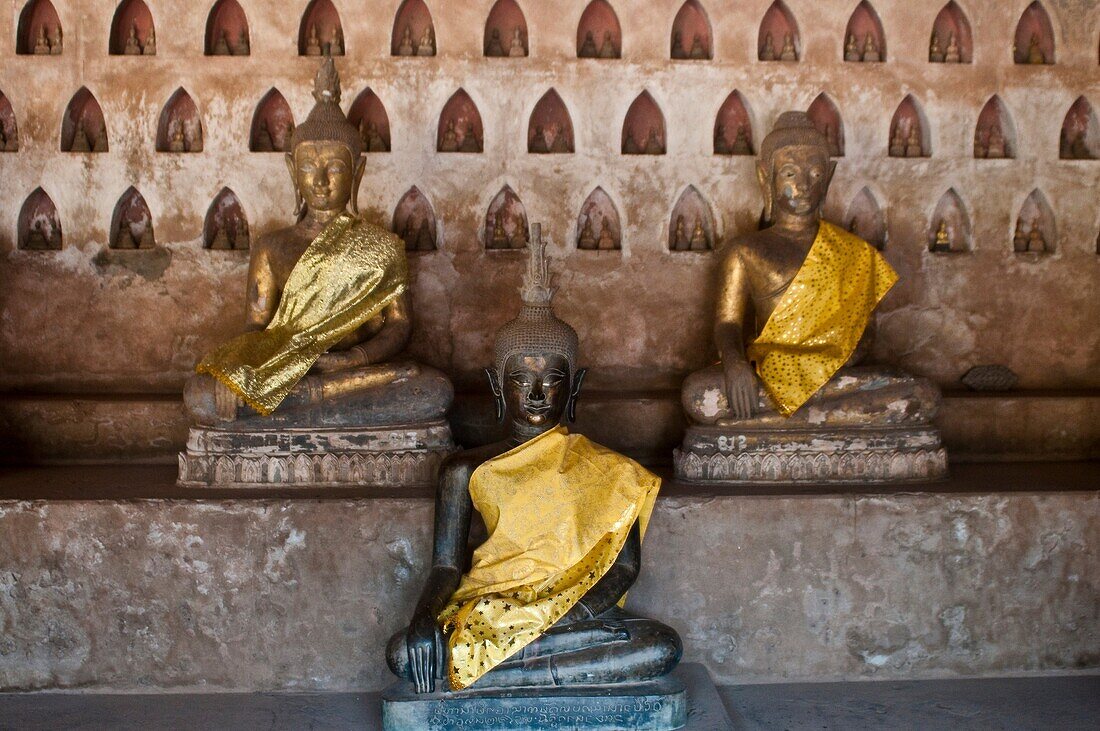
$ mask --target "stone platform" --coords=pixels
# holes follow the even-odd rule
[[[906,483],[938,480],[947,477],[947,457],[938,431],[933,428],[874,428],[761,429],[755,430],[692,425],[686,431],[682,447],[673,453],[676,478],[688,482],[735,485],[745,483]]]
[[[382,695],[382,724],[384,731],[445,731],[453,729],[472,731],[547,731],[581,728],[592,731],[672,731],[683,728],[687,721],[687,690],[681,671],[650,682],[609,686],[581,686],[550,688],[520,688],[416,694],[407,680],[391,685]],[[714,686],[704,668],[696,666],[695,680],[709,686],[700,689],[714,694]]]
[[[257,430],[197,427],[190,430],[185,451],[179,455],[179,485],[186,487],[208,486],[250,488],[260,486],[315,487],[361,486],[366,487],[410,487],[434,484],[442,460],[455,449],[447,421],[439,420],[425,423],[353,429],[349,428]]]

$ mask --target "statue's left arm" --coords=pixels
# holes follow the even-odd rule
[[[342,370],[387,362],[404,350],[408,343],[411,333],[411,307],[408,293],[403,293],[380,313],[384,323],[379,331],[370,337],[345,349],[337,348],[324,354],[317,363],[317,371]]]
[[[562,619],[565,623],[594,617],[599,615],[616,604],[631,587],[639,574],[641,557],[641,537],[639,524],[635,522],[615,562],[607,572]]]

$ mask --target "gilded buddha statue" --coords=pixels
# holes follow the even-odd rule
[[[339,78],[331,57],[326,57],[316,75],[314,95],[316,103],[305,122],[294,129],[285,159],[295,188],[298,220],[294,225],[260,236],[250,247],[245,333],[213,350],[200,361],[184,392],[185,407],[200,428],[192,431],[187,454],[181,456],[181,482],[218,482],[202,460],[213,434],[260,432],[278,442],[272,430],[343,430],[339,433],[312,434],[305,440],[318,460],[347,455],[328,451],[347,437],[368,452],[367,442],[393,446],[392,427],[408,427],[419,436],[396,439],[415,451],[424,447],[450,451],[450,435],[443,418],[453,398],[453,388],[444,374],[401,355],[410,338],[412,324],[405,245],[400,237],[358,217],[356,198],[365,168],[362,137],[341,111]],[[232,468],[236,482],[251,482],[241,470],[286,470],[266,464]],[[333,467],[342,477],[324,482],[355,481],[354,465]],[[238,461],[243,457],[221,439],[226,455]],[[354,436],[361,429],[370,431],[370,438]],[[255,442],[239,436],[239,446]],[[299,461],[292,468],[309,472]]]
[[[682,449],[676,456],[678,475],[684,479],[725,482],[762,481],[885,481],[936,478],[946,473],[946,459],[931,421],[941,401],[938,389],[930,382],[895,369],[863,364],[873,336],[873,310],[897,280],[897,274],[873,246],[820,216],[836,162],[830,159],[828,141],[802,112],[786,112],[762,143],[756,168],[770,227],[735,238],[725,249],[721,263],[714,340],[721,361],[689,376],[682,387],[682,402],[691,423]]]
[[[521,313],[497,332],[493,368],[486,370],[496,399],[498,418],[507,423],[507,440],[450,456],[441,469],[435,509],[432,568],[407,628],[394,635],[387,649],[387,664],[405,683],[398,686],[405,701],[426,693],[438,698],[466,688],[479,693],[500,689],[599,686],[605,696],[613,684],[650,682],[672,671],[681,656],[681,643],[675,631],[666,625],[627,613],[620,604],[639,573],[641,544],[661,480],[631,460],[569,432],[561,422],[571,420],[585,371],[577,368],[578,340],[575,330],[554,315],[544,243],[537,223],[530,246]],[[467,546],[480,543],[471,556]]]

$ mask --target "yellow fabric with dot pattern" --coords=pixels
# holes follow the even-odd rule
[[[748,349],[748,358],[756,364],[756,371],[780,413],[788,417],[830,380],[855,350],[877,305],[898,279],[897,274],[876,249],[858,237],[826,221],[821,221],[818,232],[805,260],[759,335]]]
[[[540,636],[570,610],[613,565],[636,520],[643,536],[662,480],[633,461],[559,426],[479,466],[472,475],[469,488],[473,504],[484,519],[489,538],[474,552],[471,567],[438,619],[450,635],[448,676],[452,689],[466,688],[484,674]]]

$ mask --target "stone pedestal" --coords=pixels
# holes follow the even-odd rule
[[[691,426],[686,431],[682,447],[673,453],[676,478],[688,482],[733,485],[745,483],[901,483],[937,480],[947,477],[947,458],[937,430],[932,427],[825,428],[811,429],[749,429]]]
[[[194,427],[190,430],[186,450],[179,455],[178,485],[192,487],[325,487],[334,486],[383,487],[408,487],[434,484],[442,460],[455,449],[448,424],[444,419],[405,425],[300,429],[257,429],[255,424],[233,428]]]
[[[668,676],[647,683],[595,686],[470,690],[417,695],[407,681],[397,682],[382,694],[383,731],[443,731],[449,729],[462,729],[466,731],[542,731],[558,729],[584,729],[594,731],[670,731],[686,727],[688,715],[688,690],[684,675],[679,669]],[[705,670],[699,667],[711,689],[713,684]],[[690,672],[687,677],[694,678],[700,674]]]

